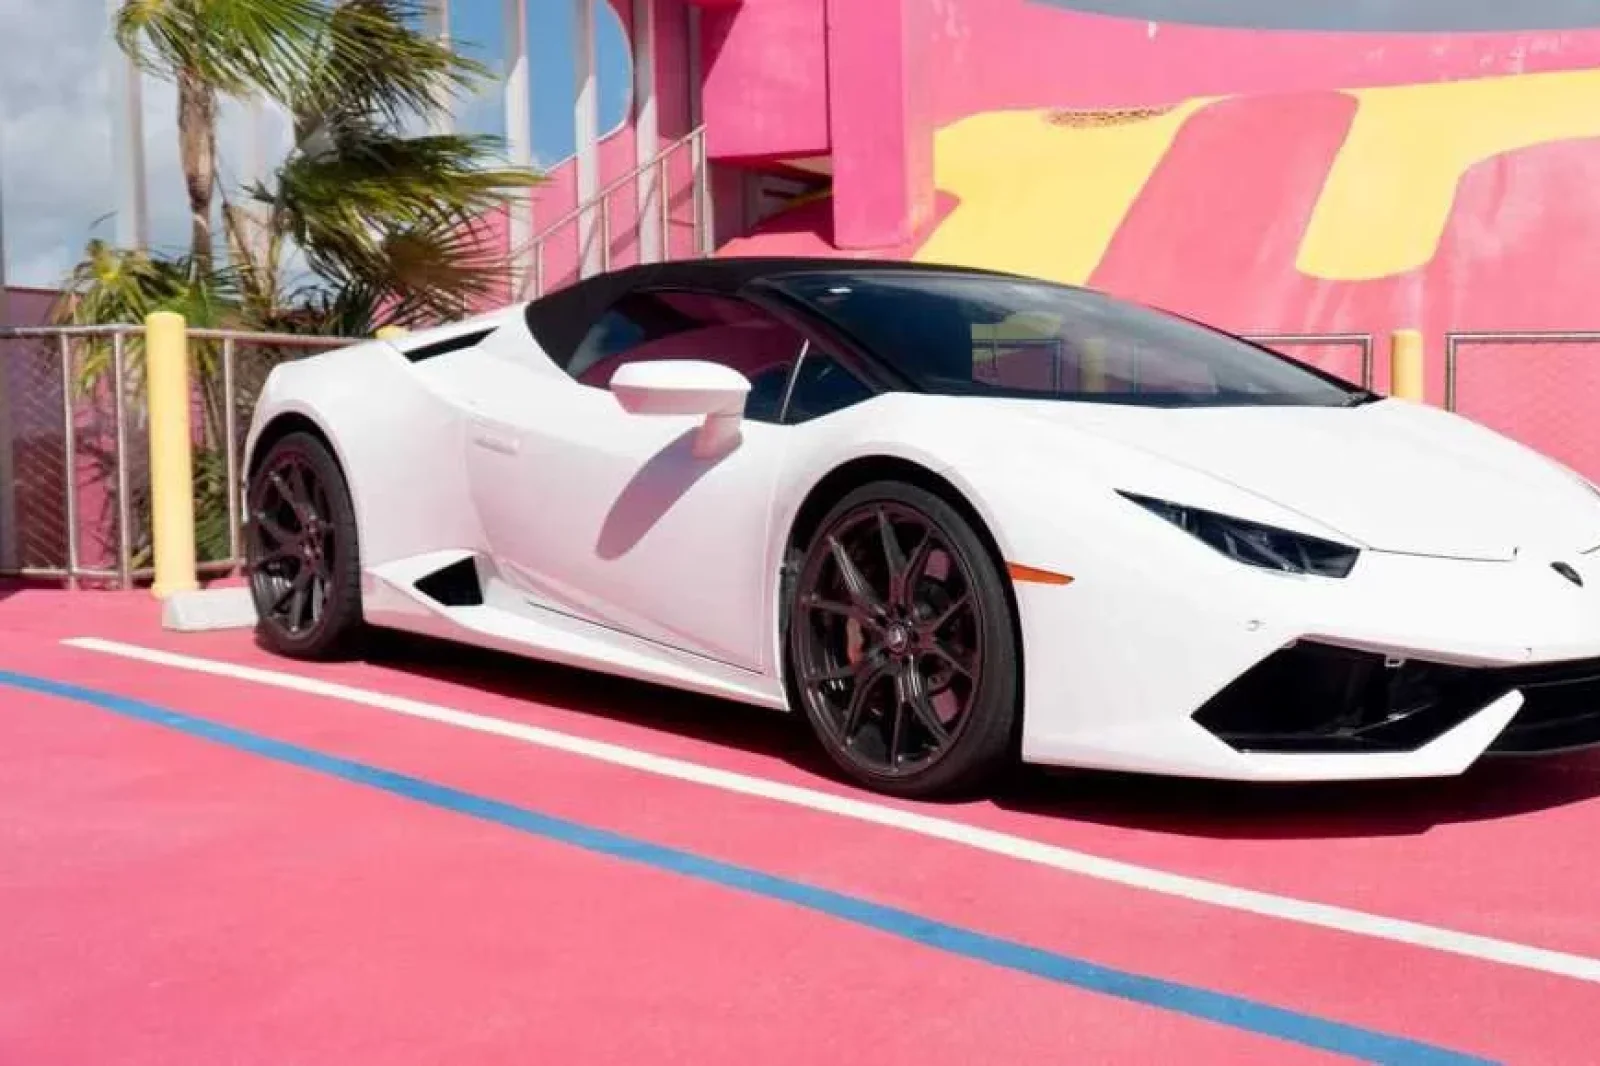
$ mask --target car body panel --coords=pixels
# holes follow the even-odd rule
[[[1457,774],[1477,760],[1519,712],[1520,693],[1499,695],[1415,750],[1344,753],[1238,751],[1195,721],[1196,710],[1269,655],[1308,641],[1390,657],[1485,668],[1600,658],[1600,493],[1566,469],[1460,417],[1390,399],[1347,408],[1157,408],[890,392],[799,425],[745,422],[736,448],[702,460],[689,452],[698,417],[627,414],[608,390],[576,381],[550,361],[518,308],[493,317],[307,358],[275,369],[261,395],[246,448],[253,455],[267,425],[286,414],[310,419],[330,441],[352,488],[359,529],[368,621],[774,708],[786,708],[780,575],[799,511],[823,479],[856,459],[898,460],[945,481],[977,514],[1003,561],[1067,576],[1069,584],[1013,583],[1023,662],[1022,758],[1039,763],[1249,780],[1328,780]],[[1345,579],[1285,574],[1242,565],[1123,497],[1133,492],[1360,547],[1359,561]],[[476,568],[483,602],[449,607],[417,591],[417,580],[463,560]],[[471,343],[415,362],[405,353],[489,330]],[[1560,575],[1551,564],[1570,566],[1582,585]]]

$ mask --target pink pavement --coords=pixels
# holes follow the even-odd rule
[[[573,851],[65,702],[0,691],[0,789],[10,844],[0,855],[9,932],[0,933],[0,1033],[30,1033],[22,1060],[92,1061],[109,1046],[204,1059],[224,1046],[249,1059],[521,1061],[808,1059],[870,1046],[889,1060],[1138,1059],[1182,1046],[1186,1061],[1296,1061],[1303,1049],[982,966],[739,893]],[[147,595],[27,593],[0,603],[0,668],[96,688],[598,827],[857,896],[1099,963],[1505,1060],[1569,1060],[1600,1035],[1588,985],[1212,908],[1033,867],[944,843],[331,700],[136,663],[60,646],[60,636],[91,635],[318,676],[840,793],[782,717],[440,646],[406,659],[305,669],[263,655],[245,634],[161,634]],[[1555,766],[1553,787],[1528,767],[1494,779],[1375,794],[1258,792],[1036,775],[995,802],[945,806],[930,813],[1218,880],[1584,952],[1600,922],[1581,845],[1600,819],[1581,765]],[[116,1022],[78,1032],[68,1021],[88,1001]]]

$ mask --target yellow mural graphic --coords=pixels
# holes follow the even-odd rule
[[[1302,242],[1297,265],[1304,274],[1331,280],[1365,280],[1412,271],[1433,260],[1448,221],[1462,177],[1473,167],[1498,155],[1544,143],[1600,136],[1600,71],[1578,71],[1354,91],[1360,106],[1347,140],[1331,171]]]
[[[1134,121],[1100,126],[1052,124],[1050,111],[1035,110],[988,113],[967,118],[938,132],[935,143],[935,180],[938,187],[957,196],[961,202],[915,255],[917,261],[977,265],[1081,285],[1098,265],[1119,226],[1185,121],[1206,102],[1192,99],[1166,113]]]
[[[1409,272],[1434,258],[1462,178],[1472,167],[1497,155],[1553,141],[1600,137],[1600,71],[1580,71],[1352,91],[1360,106],[1345,144],[1331,169],[1299,249],[1297,265],[1304,274],[1328,280],[1362,280]],[[915,255],[918,261],[982,265],[1082,285],[1093,275],[1124,220],[1185,123],[1214,100],[1194,99],[1152,116],[1102,125],[1053,123],[1048,110],[1009,111],[972,116],[940,130],[935,141],[935,183],[960,199],[960,204]]]

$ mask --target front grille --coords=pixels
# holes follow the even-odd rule
[[[1527,668],[1508,672],[1524,697],[1524,706],[1492,746],[1490,751],[1506,754],[1546,753],[1600,744],[1600,661],[1587,660],[1545,667]]]
[[[1307,642],[1274,653],[1223,689],[1195,714],[1195,721],[1237,750],[1249,752],[1407,752],[1423,747],[1511,691],[1522,690],[1525,705],[1490,750],[1523,753],[1545,752],[1600,743],[1600,660],[1534,667],[1470,668],[1414,660],[1392,663],[1380,655]]]

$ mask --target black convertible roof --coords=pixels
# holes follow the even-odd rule
[[[528,303],[525,313],[529,330],[548,353],[559,361],[578,346],[593,323],[621,297],[634,290],[650,287],[679,287],[729,294],[736,293],[755,280],[787,274],[824,271],[874,272],[898,271],[991,276],[1017,276],[974,267],[838,257],[721,257],[673,261],[628,267],[585,279]]]

